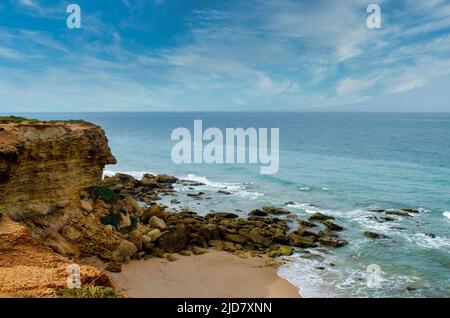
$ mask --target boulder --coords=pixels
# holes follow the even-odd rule
[[[308,236],[304,237],[299,235],[295,233],[290,233],[288,236],[290,241],[290,245],[303,248],[316,247],[318,247],[316,243],[317,239],[316,238],[312,236]]]
[[[411,217],[411,215],[407,212],[400,210],[390,210],[383,212],[388,215],[395,215],[407,217]]]
[[[113,233],[114,229],[114,227],[112,225],[108,224],[109,225],[105,225],[104,229],[107,234],[110,235]]]
[[[152,205],[143,211],[141,219],[144,223],[148,222],[152,216],[156,216],[161,219],[165,220],[166,218],[166,213],[160,205],[155,204],[153,205]]]
[[[243,245],[246,243],[247,239],[243,236],[239,234],[228,234],[226,235],[225,236],[225,240],[229,241]]]
[[[290,214],[290,212],[282,208],[277,207],[273,206],[265,206],[261,208],[263,209],[262,210],[267,213],[275,215],[283,215]]]
[[[93,207],[91,202],[87,199],[82,199],[84,200],[80,200],[80,205],[81,209],[85,211],[90,213],[91,212],[92,212],[94,208]]]
[[[208,243],[209,246],[214,248],[220,251],[224,249],[225,244],[231,243],[233,245],[231,242],[224,241],[218,240],[210,240]]]
[[[156,182],[159,183],[165,183],[172,184],[177,182],[179,180],[176,177],[163,174],[156,176]]]
[[[323,245],[329,246],[337,248],[338,247],[342,247],[348,245],[348,241],[341,239],[337,237],[325,236],[324,236],[319,239],[319,242]]]
[[[146,186],[157,186],[156,176],[147,173],[142,176],[141,183]]]
[[[215,240],[220,239],[220,232],[219,227],[215,224],[208,224],[199,228],[199,229],[197,232],[197,234],[205,238],[205,240],[209,241],[210,240]]]
[[[116,249],[113,253],[113,257],[116,262],[124,262],[129,261],[129,260],[137,251],[137,247],[132,243],[126,240],[122,240]]]
[[[175,228],[170,229],[161,235],[157,241],[157,244],[160,249],[168,253],[175,253],[180,251],[185,248],[189,241],[189,237],[186,228],[184,224],[177,224]]]
[[[153,242],[157,240],[162,234],[162,232],[158,229],[154,229],[150,231],[147,234],[147,235],[151,240]]]
[[[143,247],[143,234],[138,230],[134,230],[130,232],[129,236],[129,240],[137,247],[138,251],[141,251]]]
[[[178,258],[171,254],[167,254],[165,257],[168,261],[173,262],[178,260]]]
[[[383,234],[373,232],[369,231],[366,231],[363,233],[365,237],[376,239],[380,239],[382,238],[384,239],[391,238]]]
[[[310,221],[317,220],[322,221],[326,220],[330,220],[334,219],[334,217],[326,215],[320,212],[315,212],[317,213],[312,214],[309,218]]]
[[[119,226],[121,228],[126,228],[130,226],[131,226],[131,222],[130,215],[127,213],[120,213],[120,217]]]
[[[120,263],[116,263],[112,262],[114,263],[109,263],[105,268],[105,270],[111,272],[116,273],[120,273],[122,270],[122,265]]]
[[[234,246],[236,245],[231,242],[226,241],[224,242],[223,243],[222,249],[225,251],[232,252],[234,252],[238,249]]]
[[[219,190],[216,192],[226,195],[231,195],[231,192],[224,190]]]
[[[334,231],[342,231],[344,228],[341,226],[329,220],[324,220],[320,222],[325,225],[329,230]]]
[[[261,229],[257,228],[251,229],[247,236],[248,240],[254,244],[264,247],[268,247],[271,245],[272,241],[272,239],[267,237],[264,237],[261,232]],[[239,243],[242,244],[244,243]]]
[[[249,212],[249,216],[264,217],[268,215],[268,213],[258,209],[255,209]]]
[[[132,213],[136,215],[137,216],[142,216],[142,210],[138,203],[133,197],[129,196],[128,196],[121,200],[121,201],[123,205],[127,210],[130,213]]]
[[[420,210],[413,208],[403,208],[400,210],[410,213],[419,213],[420,211]]]
[[[156,216],[152,216],[149,221],[149,225],[150,227],[158,229],[163,230],[167,227],[166,224],[163,219],[159,218]]]
[[[234,219],[239,217],[239,216],[233,213],[227,212],[213,212],[206,214],[205,219],[211,218],[220,219]]]

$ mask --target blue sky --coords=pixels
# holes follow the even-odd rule
[[[400,0],[392,1],[332,0],[328,1],[260,0],[241,1],[231,0],[70,0],[3,0],[0,5],[0,112],[69,111],[268,111],[335,111],[346,110],[369,111],[450,111],[450,0]],[[382,29],[368,29],[366,25],[366,6],[371,3],[380,4],[382,11]],[[82,28],[77,30],[66,28],[66,6],[71,3],[80,4]]]

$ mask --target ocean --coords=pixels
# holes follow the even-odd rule
[[[334,216],[345,229],[341,236],[349,241],[349,245],[339,249],[327,249],[320,252],[318,257],[303,258],[299,255],[288,256],[286,265],[280,268],[279,275],[299,287],[304,297],[449,297],[450,290],[450,114],[436,113],[223,113],[54,113],[22,114],[28,117],[43,119],[84,119],[102,126],[106,131],[112,151],[118,160],[117,165],[107,167],[105,173],[125,172],[139,177],[144,173],[164,173],[187,179],[199,181],[206,185],[195,187],[210,199],[198,200],[182,195],[191,189],[178,186],[180,204],[170,203],[170,196],[161,201],[175,209],[188,207],[203,215],[211,210],[234,212],[244,216],[252,209],[267,205],[285,207],[292,212],[304,217],[318,211]],[[179,127],[193,129],[194,119],[202,119],[203,127],[232,128],[280,128],[280,165],[278,173],[273,175],[260,175],[259,164],[174,164],[171,159],[171,150],[175,142],[170,139],[172,130]],[[371,208],[395,209],[408,207],[421,210],[411,218],[395,217],[396,221],[381,223],[366,217],[377,215]],[[363,236],[363,231],[373,231],[387,235],[392,239],[373,240]],[[366,283],[374,276],[367,267],[373,264],[380,270],[376,273],[379,284],[375,287]],[[231,195],[219,194],[216,190],[227,188]]]

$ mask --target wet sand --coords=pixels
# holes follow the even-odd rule
[[[182,298],[211,297],[234,298],[252,297],[269,298],[300,298],[299,290],[287,281],[277,276],[277,269],[272,267],[264,267],[265,259],[257,257],[242,258],[229,253],[211,250],[203,255],[185,256],[173,254],[178,260],[171,262],[166,259],[154,258],[147,260],[133,261],[123,266],[121,273],[107,273],[114,280],[119,288],[124,290],[128,296],[145,298],[158,297],[178,297]]]

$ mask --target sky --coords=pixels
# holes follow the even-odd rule
[[[0,112],[149,111],[450,111],[450,0],[322,0],[312,1],[290,0],[71,0],[1,0],[0,5]],[[366,8],[371,2],[381,6],[382,28],[368,29]],[[68,29],[66,7],[73,2],[81,7],[81,29]]]

